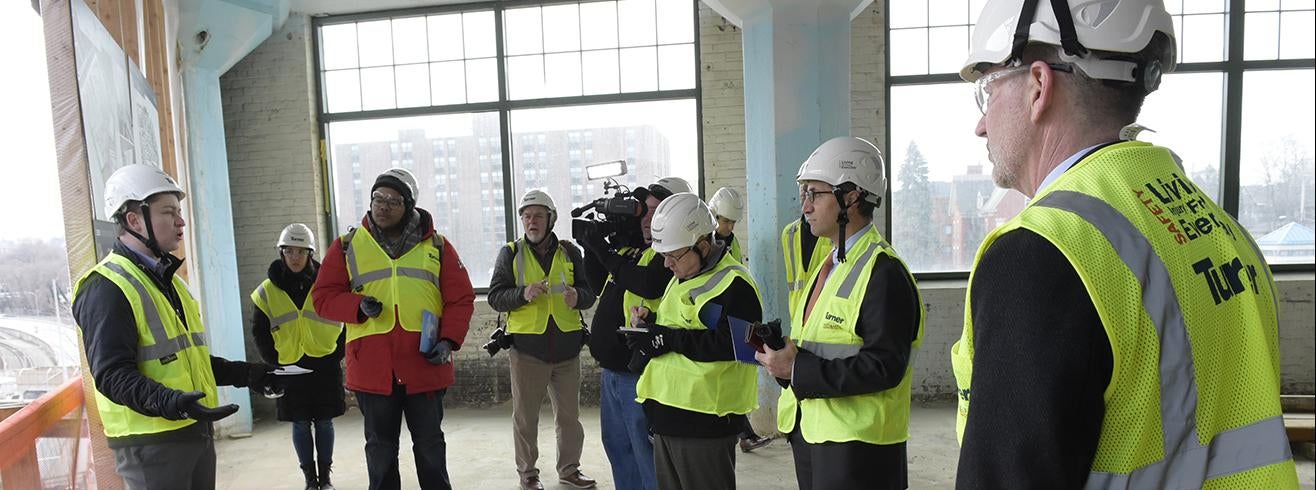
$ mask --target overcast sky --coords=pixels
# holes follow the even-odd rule
[[[27,1],[7,0],[0,2],[0,45],[17,47],[6,52],[6,75],[0,78],[0,106],[3,110],[0,120],[0,148],[6,154],[0,166],[0,209],[6,210],[7,229],[0,239],[47,238],[63,238],[62,216],[57,179],[42,26],[41,20]]]

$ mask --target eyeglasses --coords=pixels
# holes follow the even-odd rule
[[[295,257],[302,257],[306,256],[310,254],[310,250],[302,248],[290,248],[286,247],[282,249],[282,253],[286,256]]]
[[[659,254],[666,260],[670,260],[674,263],[679,261],[685,256],[693,250],[693,247],[687,247],[684,252],[678,255],[674,255],[671,253],[663,253]]]
[[[376,192],[372,194],[372,200],[371,198],[372,205],[384,208],[392,209],[401,208],[406,202],[401,198],[390,198],[381,193]]]
[[[833,195],[834,189],[816,190],[804,188],[801,188],[800,193],[800,198],[802,203],[813,203],[815,200],[817,195]]]
[[[980,112],[985,116],[991,92],[988,85],[997,80],[1014,74],[1026,72],[1031,65],[1025,64],[1008,68],[988,74],[975,81],[975,99]],[[1072,65],[1055,63],[1047,63],[1052,70],[1068,73],[1072,73],[1073,69]]]

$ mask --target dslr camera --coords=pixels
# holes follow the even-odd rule
[[[501,325],[491,333],[489,341],[481,346],[488,354],[492,357],[502,350],[509,348],[513,345],[512,337],[506,331],[506,327]]]
[[[630,246],[642,246],[644,242],[640,224],[641,217],[648,211],[645,202],[649,194],[646,188],[632,190],[611,178],[626,174],[626,160],[616,160],[589,165],[586,169],[588,177],[592,180],[604,179],[604,196],[571,211],[572,221],[572,236],[579,242],[584,242],[590,236],[603,238],[612,249]]]

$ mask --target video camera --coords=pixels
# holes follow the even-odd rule
[[[572,237],[583,243],[588,235],[602,237],[613,249],[628,246],[642,246],[644,242],[640,224],[641,217],[648,211],[645,202],[648,196],[647,188],[632,189],[616,182],[612,177],[624,175],[627,170],[625,159],[592,164],[586,168],[587,176],[590,180],[604,179],[604,196],[571,211],[572,221]]]

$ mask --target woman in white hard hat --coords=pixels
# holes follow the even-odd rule
[[[652,223],[652,244],[674,276],[655,312],[638,305],[630,313],[636,331],[627,333],[627,342],[636,353],[637,364],[646,363],[636,389],[654,436],[654,459],[659,488],[713,490],[735,488],[735,448],[745,416],[757,407],[757,369],[752,360],[737,362],[732,343],[740,340],[732,332],[729,317],[753,323],[762,320],[759,292],[747,269],[727,253],[726,247],[713,239],[715,224],[709,207],[692,193],[679,193],[665,199],[656,209]]]
[[[270,264],[266,279],[250,294],[254,305],[251,322],[253,337],[262,357],[266,362],[283,366],[295,366],[292,371],[309,370],[305,373],[285,376],[285,394],[277,399],[277,419],[293,423],[293,445],[302,469],[307,490],[328,490],[333,488],[330,479],[334,441],[333,418],[345,413],[345,395],[340,364],[344,355],[345,331],[342,324],[325,320],[315,313],[312,298],[319,265],[314,255],[316,244],[312,231],[305,224],[296,223],[287,226],[281,233],[276,245],[279,257]]]

